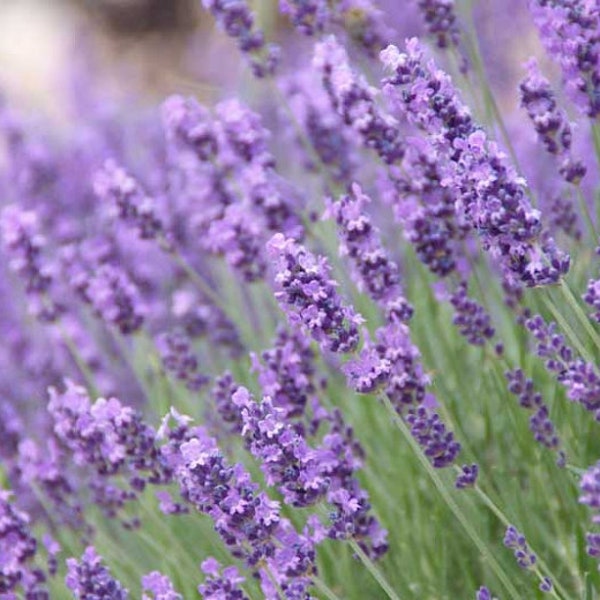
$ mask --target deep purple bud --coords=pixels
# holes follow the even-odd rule
[[[527,544],[525,537],[514,527],[514,526],[509,525],[506,530],[503,542],[506,547],[512,549],[518,564],[521,568],[526,569],[532,568],[536,562],[536,556],[532,553]]]

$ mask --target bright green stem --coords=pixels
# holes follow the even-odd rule
[[[566,281],[562,280],[560,287],[568,303],[573,310],[577,317],[592,339],[599,352],[600,350],[600,336],[592,324],[589,318],[584,311],[575,295]]]
[[[562,314],[557,308],[551,298],[546,296],[542,298],[544,304],[550,311],[555,319],[561,327],[573,345],[584,359],[588,362],[593,363],[593,358],[579,338],[571,326]]]
[[[400,600],[400,598],[380,571],[370,558],[366,554],[355,540],[350,540],[350,544],[353,550],[360,559],[376,581],[377,581],[390,600]]]
[[[314,576],[312,580],[316,588],[329,600],[342,600],[318,577]]]
[[[512,583],[510,579],[485,543],[473,527],[451,495],[443,482],[412,436],[407,426],[397,413],[386,395],[381,395],[384,404],[388,410],[394,422],[404,436],[436,487],[449,508],[457,519],[503,585],[513,599],[518,600],[522,597]]]

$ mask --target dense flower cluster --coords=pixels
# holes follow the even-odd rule
[[[129,596],[128,591],[116,580],[112,576],[109,571],[102,563],[102,559],[96,552],[93,546],[89,546],[85,551],[79,561],[74,558],[67,559],[67,570],[66,583],[76,600],[85,600],[89,598],[110,598],[116,600],[126,600]]]
[[[573,158],[571,154],[572,136],[572,130],[565,113],[558,108],[556,99],[548,81],[541,73],[535,59],[531,59],[527,64],[528,70],[528,76],[520,83],[521,103],[526,110],[540,139],[548,152],[560,158],[560,172],[566,181],[577,184],[586,173],[586,169],[582,162]]]
[[[343,304],[335,288],[336,284],[330,277],[328,264],[325,258],[312,255],[306,248],[281,234],[275,234],[269,242],[268,251],[275,264],[277,271],[275,278],[275,296],[292,324],[308,331],[324,350],[339,353],[354,352],[359,342],[358,327],[363,319],[354,312],[352,308]]]
[[[0,91],[0,600],[47,600],[51,598],[177,600],[197,594],[212,600],[435,597],[492,600],[491,590],[474,585],[488,572],[506,597],[578,597],[600,581],[589,566],[600,557],[600,465],[594,431],[600,418],[600,369],[597,364],[600,291],[595,246],[600,155],[600,11],[597,0],[539,0],[472,3],[452,0],[281,0],[274,13],[249,0],[197,0],[130,7],[95,6],[120,21],[103,40],[110,45],[130,15],[146,13],[186,29],[174,44],[159,36],[139,36],[139,48],[158,38],[162,58],[139,61],[161,70],[177,54],[186,64],[169,64],[167,86],[175,92],[154,109],[148,102],[166,83],[155,76],[145,103],[129,84],[101,85],[88,28],[98,19],[80,20],[83,34],[61,70],[62,93],[39,94],[52,99],[51,118],[32,118],[13,109],[11,76]],[[536,26],[551,58],[559,61],[567,94],[552,87],[533,58],[521,83],[511,57],[542,49],[516,47],[514,38],[531,41]],[[528,515],[527,540],[505,517]],[[499,524],[505,528],[503,556],[496,556]],[[580,501],[591,511],[591,527],[581,523]],[[136,72],[123,53],[124,73]],[[538,591],[524,587],[535,576]],[[205,8],[213,19],[192,14]],[[230,59],[239,50],[247,63]]]
[[[593,119],[600,115],[600,71],[598,67],[600,59],[600,10],[595,0],[530,0],[529,5],[540,34],[541,39],[549,54],[557,61],[561,68],[566,89],[580,110]]]
[[[552,238],[542,231],[540,213],[530,205],[523,180],[519,178],[496,143],[489,140],[485,132],[476,125],[448,75],[437,68],[433,62],[425,63],[422,48],[414,38],[407,43],[406,53],[401,53],[396,46],[390,46],[381,53],[382,62],[391,74],[384,82],[387,95],[399,113],[425,132],[436,147],[450,158],[444,183],[456,193],[456,206],[463,221],[477,231],[484,248],[499,260],[505,277],[509,282],[517,281],[531,287],[556,282],[569,269],[569,258],[557,248]]]

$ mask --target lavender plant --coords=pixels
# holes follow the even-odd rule
[[[523,79],[521,62],[478,52],[496,45],[497,14],[450,1],[288,0],[263,6],[241,0],[198,0],[206,50],[216,38],[225,68],[206,99],[190,83],[173,84],[159,103],[136,91],[117,99],[95,72],[64,62],[85,80],[85,94],[73,93],[70,119],[31,118],[7,90],[0,103],[0,598],[292,600],[491,598],[581,600],[600,599],[600,367],[598,232],[600,214],[599,11],[594,0],[533,0],[513,11],[518,26],[543,43]]]

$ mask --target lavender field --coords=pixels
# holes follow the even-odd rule
[[[117,44],[109,61],[97,41],[98,15],[67,30],[72,44],[59,63],[58,93],[36,93],[44,102],[30,102],[0,76],[0,600],[86,599],[337,600],[599,600],[600,594],[600,6],[597,0],[180,0],[163,6],[189,6],[168,38],[156,34],[145,51],[146,82]]]

